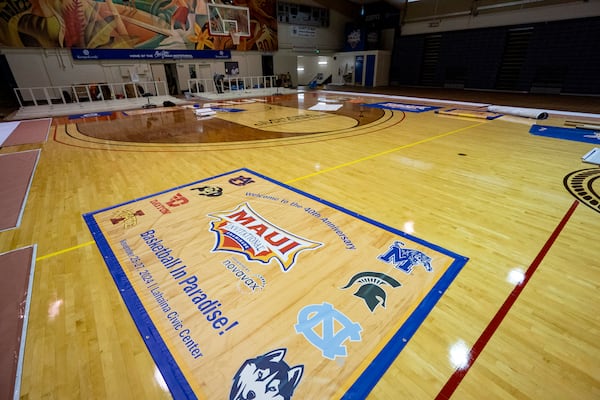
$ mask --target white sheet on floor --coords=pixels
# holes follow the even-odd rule
[[[1,147],[4,142],[17,127],[19,125],[20,121],[12,121],[10,122],[4,122],[0,123],[0,145]]]

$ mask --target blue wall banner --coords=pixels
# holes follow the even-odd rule
[[[366,33],[364,29],[357,27],[352,24],[348,24],[345,29],[345,36],[346,38],[343,51],[360,51],[365,50],[366,37]]]
[[[231,50],[171,50],[137,49],[71,49],[72,59],[79,60],[99,60],[103,59],[124,60],[176,60],[199,59],[231,59]]]

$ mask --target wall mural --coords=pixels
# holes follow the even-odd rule
[[[232,50],[247,50],[276,51],[278,46],[276,12],[276,0],[209,1],[205,0],[113,0],[98,1],[90,0],[13,0],[0,2],[0,46],[17,47],[112,49]],[[249,26],[248,36],[241,36],[237,45],[227,29],[237,25],[236,21],[223,18],[215,9],[225,11],[228,9],[241,9],[250,21],[239,21],[241,33]],[[244,11],[241,7],[248,7],[249,15]]]

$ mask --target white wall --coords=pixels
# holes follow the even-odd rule
[[[333,75],[334,67],[334,63],[333,56],[327,56],[306,55],[297,57],[297,63],[298,85],[308,85],[317,74],[322,73],[323,75],[323,79],[326,79],[329,75]]]
[[[375,53],[377,57],[376,62],[376,66],[374,80],[374,86],[389,86],[389,77],[391,65],[391,52],[385,51],[377,51]]]
[[[289,73],[291,77],[292,85],[294,87],[298,86],[297,57],[298,56],[289,52],[278,52],[273,55],[274,71],[276,75]]]
[[[364,56],[363,75],[361,81],[365,83],[366,65],[367,55],[375,55],[375,69],[373,79],[373,86],[385,86],[389,85],[389,71],[391,63],[391,51],[361,51],[357,52],[344,52],[336,54],[332,67],[334,71],[332,83],[338,85],[344,84],[349,85],[355,85],[355,56]],[[351,75],[351,82],[345,82],[343,75]]]
[[[21,88],[56,86],[90,83],[114,83],[129,82],[133,79],[131,73],[135,72],[138,76],[140,81],[165,81],[166,77],[162,63],[150,63],[142,61],[119,60],[89,61],[81,61],[73,60],[69,49],[2,48],[0,52],[5,55],[13,73],[17,85]],[[179,62],[177,72],[180,90],[187,90],[190,77],[189,64],[196,64],[197,78],[211,79],[215,73],[225,74],[225,60],[195,60],[195,62]],[[262,76],[262,53],[256,52],[241,52],[233,51],[231,60],[239,63],[241,76]],[[281,73],[287,72],[293,68],[287,66]]]
[[[25,49],[17,51],[3,50],[3,53],[6,57],[14,77],[19,87],[32,87],[49,86],[50,76],[43,60],[41,51],[36,49]]]
[[[106,82],[106,76],[103,67],[95,63],[74,63],[69,52],[63,49],[27,49],[2,49],[2,53],[5,54],[17,83],[21,87],[52,86],[67,85],[79,83],[93,82]]]
[[[317,49],[322,53],[335,52],[343,48],[344,44],[344,35],[345,25],[352,20],[336,11],[330,9],[329,15],[330,19],[330,24],[328,28],[312,27],[305,29],[308,37],[302,37],[305,35],[294,34],[294,25],[278,23],[278,33],[279,51],[289,50],[295,52],[306,52]],[[290,2],[297,4],[324,8],[323,5],[309,0],[291,0]],[[314,37],[310,32],[314,30]]]

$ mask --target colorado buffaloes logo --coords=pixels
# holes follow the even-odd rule
[[[218,220],[211,223],[211,230],[217,234],[217,240],[213,251],[228,251],[235,252],[245,255],[248,260],[254,260],[266,264],[275,258],[280,264],[283,272],[288,272],[294,264],[297,256],[302,250],[313,250],[320,247],[322,243],[311,241],[286,231],[266,220],[254,211],[248,203],[240,204],[235,210],[208,214]]]

